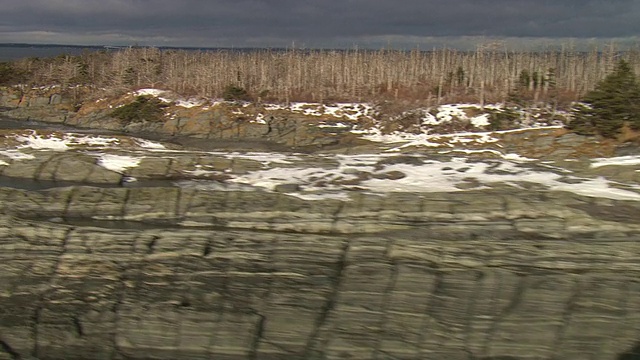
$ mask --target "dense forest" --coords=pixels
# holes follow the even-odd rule
[[[487,45],[470,52],[451,50],[419,51],[371,50],[269,50],[239,51],[229,50],[209,51],[163,50],[155,48],[127,48],[116,51],[87,52],[79,56],[63,55],[53,58],[28,58],[0,64],[0,84],[22,84],[40,86],[55,84],[70,88],[82,85],[92,93],[117,92],[146,87],[168,89],[187,96],[222,97],[231,89],[253,100],[276,101],[314,101],[321,102],[398,100],[429,105],[453,102],[472,102],[476,103],[507,102],[544,103],[565,107],[591,90],[612,71],[617,61],[624,59],[637,71],[640,66],[640,51],[619,52],[612,46],[587,52],[565,50],[537,52],[518,52],[506,51],[498,46]]]

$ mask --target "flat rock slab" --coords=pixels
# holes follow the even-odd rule
[[[0,359],[350,359],[627,359],[640,344],[640,204],[634,165],[594,166],[594,161],[548,161],[509,159],[499,152],[461,158],[458,154],[437,151],[286,153],[184,149],[127,137],[91,138],[92,145],[77,144],[85,139],[36,134],[5,135],[0,153],[0,170],[7,181],[0,189],[0,310]],[[15,186],[20,179],[52,184],[40,187]],[[562,144],[581,140],[563,136]],[[76,141],[69,149],[58,141]]]

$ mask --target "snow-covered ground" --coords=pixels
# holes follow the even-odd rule
[[[621,165],[629,166],[640,165],[640,156],[619,156],[621,157],[603,158],[594,159],[591,164],[591,168],[596,168],[604,166]],[[640,171],[639,169],[635,171]]]
[[[55,132],[24,131],[5,137],[6,145],[0,152],[0,169],[15,162],[32,159],[40,151],[78,151],[96,158],[96,164],[112,171],[126,174],[128,170],[137,167],[145,158],[156,157],[168,158],[191,154],[205,162],[183,170],[184,177],[193,177],[194,181],[183,181],[179,185],[218,189],[260,189],[273,192],[281,184],[296,184],[300,190],[291,194],[307,199],[318,199],[328,197],[346,199],[351,191],[363,191],[380,194],[392,192],[457,192],[490,187],[494,184],[505,184],[515,187],[534,184],[550,190],[566,191],[586,196],[640,201],[640,187],[635,183],[619,183],[603,177],[581,175],[549,165],[541,166],[540,161],[512,152],[503,152],[499,137],[512,132],[530,131],[525,127],[545,130],[562,128],[557,124],[551,125],[539,118],[515,109],[507,109],[523,118],[530,118],[523,129],[490,132],[485,130],[490,124],[491,114],[505,109],[504,105],[452,104],[411,110],[398,116],[417,116],[419,127],[410,131],[399,130],[387,133],[378,118],[378,110],[374,105],[363,103],[342,103],[328,104],[297,102],[286,104],[264,104],[258,107],[248,103],[230,103],[217,99],[185,98],[168,91],[157,89],[141,89],[131,94],[135,96],[153,96],[172,106],[189,109],[199,107],[203,110],[222,104],[232,105],[233,114],[244,115],[251,113],[250,121],[265,123],[268,113],[287,111],[319,119],[316,126],[349,131],[359,137],[380,145],[377,153],[353,155],[319,155],[243,152],[197,152],[169,149],[160,143],[142,139],[118,136],[104,136]],[[263,168],[235,173],[230,169],[215,169],[207,165],[206,157],[256,161]],[[594,159],[589,165],[592,170],[606,166],[636,166],[640,164],[640,155],[623,157]],[[434,127],[453,122],[469,123],[474,130],[449,134],[437,134],[430,131]],[[409,158],[401,159],[409,149],[432,148],[430,154],[410,154]],[[225,184],[205,178],[222,174],[226,180]]]
[[[379,107],[370,103],[336,103],[292,102],[287,104],[269,103],[257,105],[246,102],[231,102],[220,99],[192,98],[185,98],[170,91],[158,89],[140,89],[130,94],[137,96],[153,96],[170,105],[180,108],[199,108],[204,111],[221,104],[225,104],[233,107],[231,113],[257,123],[266,123],[265,119],[267,115],[276,112],[284,111],[303,115],[318,119],[320,127],[351,128],[358,132],[367,131],[374,133],[382,128],[380,121],[381,111]],[[537,127],[553,125],[561,125],[557,118],[567,118],[568,114],[564,112],[538,108],[522,109],[507,107],[503,104],[446,104],[430,107],[421,107],[409,110],[387,120],[392,122],[407,116],[417,116],[417,122],[422,130],[417,133],[421,135],[432,133],[431,128],[455,122],[460,123],[467,123],[479,131],[484,131],[490,126],[492,114],[508,111],[511,116],[515,116],[521,127]],[[373,127],[361,128],[360,125],[363,121],[369,124],[374,123]],[[175,115],[170,109],[167,114],[170,118]],[[546,121],[545,117],[553,117],[554,120]]]
[[[530,183],[549,190],[566,191],[585,196],[623,200],[640,201],[640,185],[634,182],[620,183],[600,176],[580,174],[513,153],[505,153],[495,149],[470,149],[464,147],[470,143],[491,144],[499,140],[490,133],[475,133],[426,136],[417,136],[409,141],[404,136],[397,139],[407,143],[416,142],[445,141],[452,146],[435,154],[384,152],[350,155],[328,154],[296,154],[257,152],[206,152],[168,149],[163,144],[143,139],[54,132],[21,131],[5,137],[5,144],[0,151],[0,169],[13,163],[32,159],[40,152],[76,151],[94,157],[97,164],[110,170],[126,174],[128,170],[137,167],[146,158],[168,158],[192,155],[195,160],[192,168],[184,169],[185,177],[193,176],[195,181],[183,181],[178,185],[216,189],[258,189],[274,192],[279,184],[297,184],[299,189],[291,194],[306,199],[336,198],[345,200],[352,191],[363,191],[382,195],[391,192],[458,192],[488,188],[500,184],[524,189]],[[214,168],[208,165],[212,158],[255,161],[259,167],[237,172],[227,169]],[[592,169],[607,166],[637,166],[640,162],[640,155],[595,159],[589,164]],[[202,179],[209,175],[224,175],[226,182]],[[491,160],[476,155],[488,152],[495,156]],[[393,141],[380,134],[380,141]]]

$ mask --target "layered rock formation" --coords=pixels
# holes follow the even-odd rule
[[[328,200],[306,201],[284,194],[253,192],[221,192],[187,189],[66,187],[37,192],[3,188],[1,192],[2,281],[0,326],[1,358],[82,359],[459,359],[623,359],[640,337],[640,249],[639,202],[593,200],[565,193],[519,192],[507,188],[456,194],[393,194],[386,197],[354,193],[349,201]]]
[[[617,181],[607,184],[618,200],[555,191],[533,182],[484,184],[474,179],[458,184],[476,190],[437,193],[426,188],[411,192],[374,193],[357,188],[366,180],[400,180],[405,174],[383,170],[388,165],[406,164],[418,166],[441,153],[388,157],[346,168],[329,156],[287,158],[277,165],[285,169],[306,166],[338,173],[327,183],[315,178],[314,186],[349,186],[340,197],[327,198],[322,191],[299,192],[299,184],[282,183],[272,191],[180,187],[171,181],[188,175],[222,183],[229,177],[270,169],[265,160],[198,152],[147,152],[119,138],[109,150],[89,145],[74,152],[39,151],[30,141],[45,141],[38,133],[20,143],[15,135],[2,133],[3,155],[0,161],[0,250],[0,359],[433,359],[498,360],[569,359],[638,360],[640,350],[640,203],[635,196],[625,200],[619,194],[633,194],[639,175],[634,168],[610,166],[591,167],[583,162],[517,164],[512,174],[523,174],[537,167],[548,169],[561,165],[576,172],[558,181],[594,184],[574,175],[602,175]],[[15,107],[8,113],[17,118],[35,118],[120,129],[99,111],[82,117],[53,94],[39,98],[0,98],[0,106]],[[218,133],[217,138],[266,138],[289,145],[332,143],[336,137],[310,136],[286,129],[305,128],[304,120],[281,117],[282,122],[298,124],[274,130],[278,122],[251,124]],[[547,150],[551,157],[577,156],[593,142],[550,131],[528,143],[531,152]],[[165,124],[168,133],[214,136],[210,129],[237,123],[221,112],[218,125],[204,129],[196,126],[211,124],[209,117],[195,118],[189,127],[179,119]],[[107,155],[138,156],[136,166],[114,170],[98,164]],[[480,158],[438,171],[463,174],[495,151],[491,149]],[[530,135],[515,132],[503,136],[505,152]],[[496,176],[506,171],[496,160],[485,170]],[[604,156],[614,152],[611,145],[599,144]],[[125,181],[138,178],[137,186]],[[573,172],[555,167],[557,173]]]
[[[0,89],[0,107],[4,116],[16,119],[31,119],[80,127],[120,131],[124,132],[154,134],[155,136],[188,137],[199,139],[210,139],[236,141],[251,141],[264,143],[266,147],[279,144],[290,147],[314,147],[333,145],[354,140],[343,129],[329,128],[319,128],[315,125],[317,118],[285,111],[272,111],[268,117],[258,122],[251,121],[251,116],[255,117],[257,111],[254,106],[244,109],[247,113],[238,113],[238,107],[242,109],[242,105],[233,103],[221,104],[210,109],[201,109],[194,110],[178,106],[173,108],[171,115],[161,122],[146,121],[124,122],[111,116],[114,105],[105,101],[78,103],[70,96],[62,96],[56,89],[20,91],[16,89]],[[121,98],[110,99],[117,105],[133,101],[133,96],[129,94]]]

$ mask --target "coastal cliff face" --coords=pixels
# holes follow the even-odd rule
[[[588,148],[610,156],[617,150],[611,145],[546,128],[535,132],[497,134],[485,145],[457,138],[458,144],[420,149],[376,147],[353,140],[353,147],[318,154],[211,152],[123,136],[85,136],[52,131],[2,130],[0,140],[0,359],[430,359],[499,360],[572,359],[634,360],[640,356],[640,180],[636,157],[592,160],[576,158]],[[65,111],[48,96],[41,106],[15,107],[4,114],[23,119],[49,115],[50,122]],[[89,115],[69,110],[67,121],[91,124]],[[543,162],[508,153],[515,150],[548,156]],[[328,139],[349,139],[337,130]]]

